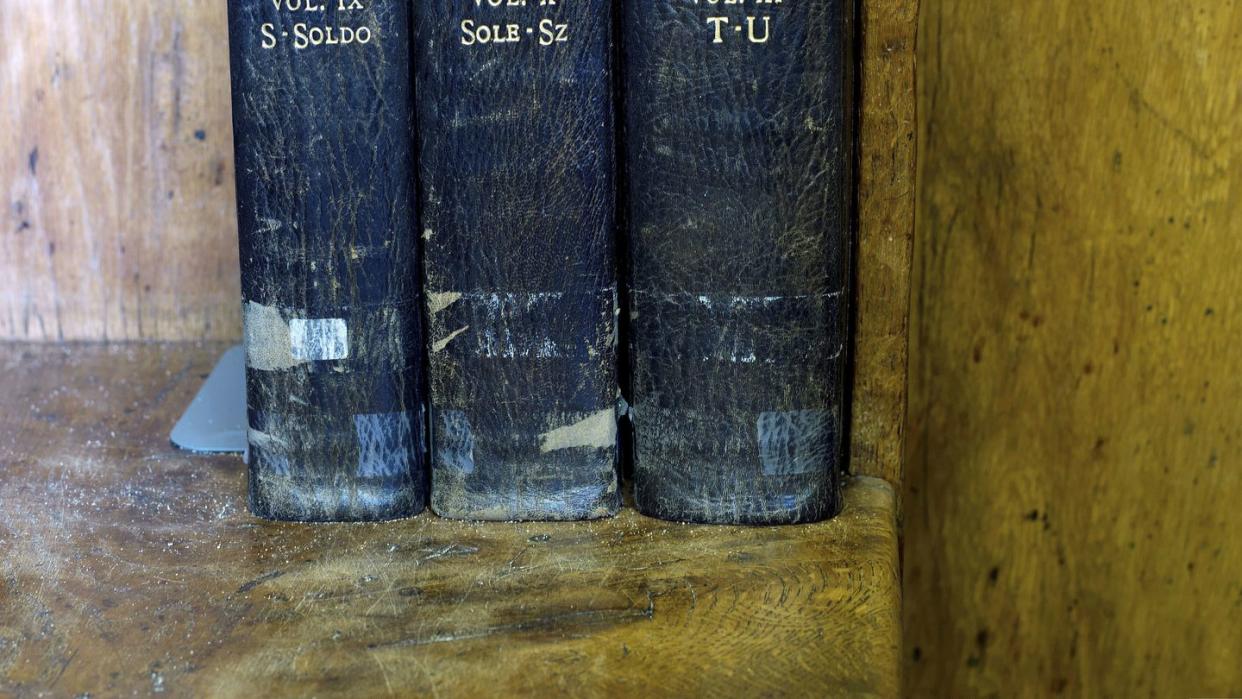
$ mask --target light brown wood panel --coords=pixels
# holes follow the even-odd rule
[[[902,481],[906,421],[910,282],[914,226],[916,130],[915,45],[919,0],[862,0],[861,7],[858,217],[859,221],[856,296],[857,309],[851,452],[852,471],[884,478],[897,485]]]
[[[0,11],[0,219],[0,338],[42,340],[193,339],[239,337],[240,324],[225,3],[218,0],[83,0],[3,0]]]
[[[1242,3],[1211,0],[1172,3],[979,0],[926,0],[920,50],[921,138],[910,454],[905,526],[907,677],[911,694],[924,696],[1242,696],[1242,467],[1242,271],[1242,89]]]
[[[798,527],[713,527],[678,525],[640,517],[631,508],[612,521],[552,524],[462,523],[423,516],[399,522],[359,525],[298,525],[260,522],[246,513],[245,467],[239,458],[190,456],[169,446],[168,431],[222,347],[146,343],[117,346],[0,345],[0,591],[0,695],[31,696],[441,696],[897,696],[899,675],[900,601],[894,492],[882,479],[857,478],[847,486],[845,511],[833,522]]]

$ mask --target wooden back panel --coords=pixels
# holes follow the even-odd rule
[[[75,340],[186,340],[238,337],[240,326],[225,4],[216,0],[104,0],[69,4],[45,0],[17,0],[0,3],[0,115],[0,198],[0,338],[42,341]]]

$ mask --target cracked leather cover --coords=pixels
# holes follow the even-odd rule
[[[417,514],[426,507],[427,487],[418,250],[414,215],[413,118],[409,3],[402,0],[371,0],[286,3],[269,0],[229,0],[229,17],[246,355],[251,510],[260,517],[291,521],[378,520]]]
[[[430,344],[432,507],[447,517],[489,520],[567,520],[611,516],[620,506],[617,477],[616,276],[614,229],[615,177],[611,72],[611,4],[605,0],[575,0],[548,5],[424,0],[415,4],[415,19],[422,231],[426,247],[426,281]]]
[[[845,63],[843,0],[787,0],[782,3],[713,4],[671,0],[629,0],[623,13],[627,241],[630,273],[628,286],[636,499],[642,512],[665,519],[715,523],[777,524],[813,521],[833,516],[839,509],[843,462],[843,377],[847,327],[848,247]]]

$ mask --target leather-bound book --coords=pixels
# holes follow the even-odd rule
[[[665,519],[712,523],[779,524],[821,520],[838,512],[843,468],[843,393],[848,323],[850,150],[848,144],[845,0],[794,0],[736,3],[677,0],[626,0],[622,28],[629,309],[636,500],[642,512]]]
[[[485,520],[571,520],[609,516],[618,509],[617,446],[615,175],[612,64],[612,4],[604,0],[577,0],[513,2],[422,0],[415,5],[421,228],[425,243],[431,414],[432,508],[443,516]]]
[[[262,518],[300,521],[377,520],[414,515],[426,507],[427,490],[419,270],[415,202],[410,3],[403,0],[232,0],[228,2],[246,356],[251,509]]]

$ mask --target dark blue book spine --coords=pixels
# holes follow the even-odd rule
[[[427,489],[418,245],[415,231],[414,156],[410,10],[408,0],[232,0],[228,1],[246,355],[251,510],[260,517],[299,521],[377,520],[414,515],[426,507]]]
[[[845,0],[785,0],[781,2],[712,3],[689,0],[626,0],[622,32],[631,345],[636,501],[643,513],[667,519],[714,523],[777,524],[821,520],[838,512],[843,468],[843,381],[847,341],[849,148],[847,142]]]
[[[616,471],[617,436],[615,203],[613,90],[611,84],[612,8],[606,0],[502,2],[450,0],[422,0],[414,4],[415,19],[422,231],[426,247],[426,282],[430,343],[432,507],[443,516],[489,520],[563,520],[613,515],[620,504]]]

